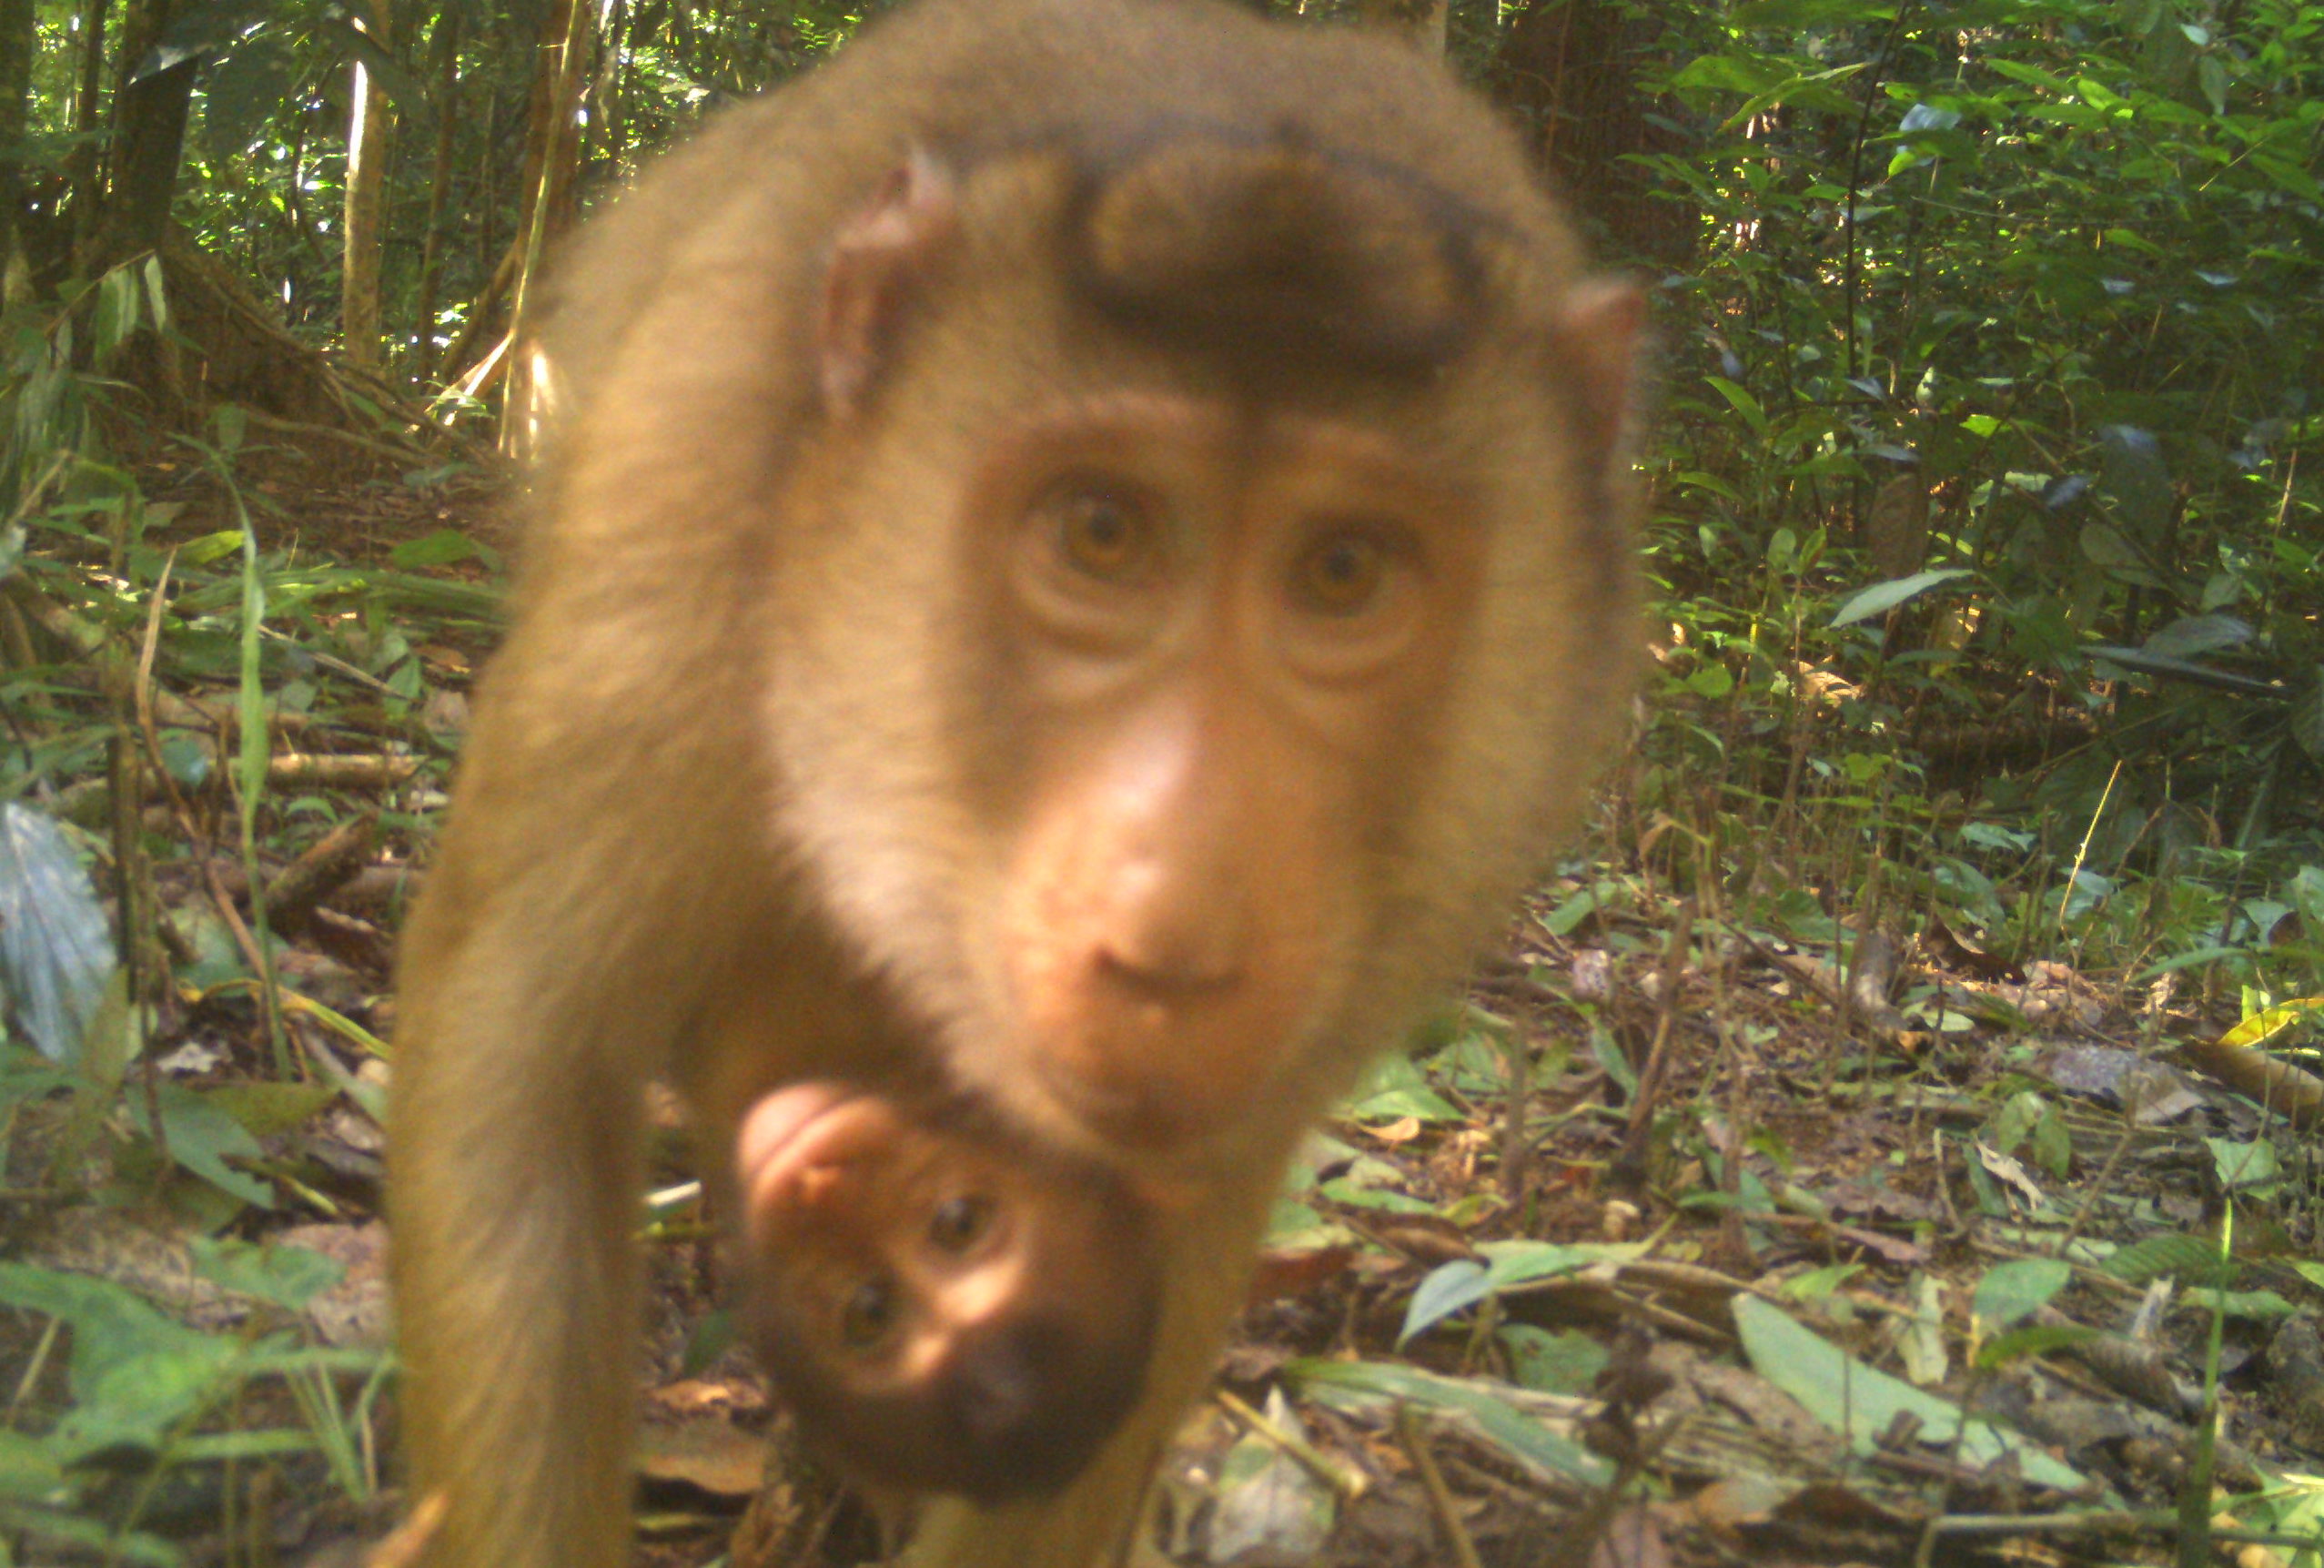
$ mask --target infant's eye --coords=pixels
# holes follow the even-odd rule
[[[939,1205],[932,1216],[928,1229],[929,1239],[941,1249],[956,1253],[967,1250],[988,1232],[995,1208],[989,1199],[973,1195],[950,1199]]]
[[[842,1309],[840,1336],[844,1348],[861,1352],[877,1347],[894,1330],[897,1318],[897,1292],[894,1281],[884,1276],[865,1280],[854,1290]]]

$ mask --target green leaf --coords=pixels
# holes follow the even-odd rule
[[[440,529],[420,539],[408,541],[396,546],[390,553],[390,560],[396,567],[406,570],[452,564],[488,555],[486,549],[465,533],[453,529]]]
[[[1672,74],[1668,83],[1673,90],[1699,89],[1755,95],[1771,89],[1787,78],[1790,69],[1780,61],[1750,59],[1729,54],[1708,54],[1698,56]]]
[[[2198,1290],[2190,1293],[2188,1299],[2190,1305],[2218,1312],[2226,1317],[2263,1321],[2275,1320],[2294,1315],[2298,1309],[2278,1293],[2272,1290],[2259,1290],[2248,1291]]]
[[[1398,1190],[1359,1185],[1342,1178],[1321,1183],[1317,1189],[1319,1195],[1330,1201],[1349,1208],[1405,1214],[1435,1214],[1435,1207],[1424,1200]]]
[[[2197,70],[2198,86],[2214,114],[2223,116],[2227,113],[2229,80],[2224,65],[2217,55],[2206,53],[2198,60]]]
[[[1973,1298],[1973,1313],[1992,1330],[2006,1329],[2049,1302],[2070,1281],[2071,1270],[2066,1263],[2053,1259],[2028,1259],[2003,1262],[1987,1270],[1978,1283]]]
[[[1456,1259],[1436,1268],[1422,1281],[1410,1300],[1396,1341],[1399,1349],[1410,1340],[1440,1321],[1485,1300],[1492,1291],[1487,1268],[1472,1259]]]
[[[2024,1358],[2085,1344],[2100,1338],[2097,1330],[2076,1323],[2030,1326],[1996,1336],[1980,1346],[1975,1365],[1987,1370],[2002,1367]]]
[[[1377,1067],[1349,1108],[1347,1114],[1355,1119],[1366,1121],[1390,1121],[1411,1116],[1426,1122],[1457,1122],[1463,1119],[1462,1113],[1428,1085],[1420,1068],[1407,1057],[1392,1055]]]
[[[177,1164],[231,1196],[259,1209],[275,1208],[273,1190],[267,1183],[224,1163],[227,1156],[257,1159],[263,1152],[256,1139],[232,1117],[182,1084],[164,1083],[157,1088],[169,1154]],[[142,1131],[151,1134],[145,1097],[131,1095],[124,1102],[126,1112]]]
[[[278,1136],[298,1128],[338,1097],[338,1087],[328,1083],[251,1080],[226,1083],[203,1092],[203,1098],[258,1138]]]
[[[1285,1367],[1285,1375],[1305,1394],[1329,1405],[1362,1408],[1399,1401],[1428,1409],[1459,1413],[1468,1418],[1479,1432],[1526,1463],[1601,1488],[1612,1480],[1612,1470],[1605,1462],[1494,1393],[1490,1380],[1456,1380],[1392,1364],[1301,1359]]]
[[[197,1236],[188,1241],[197,1271],[205,1278],[237,1294],[260,1300],[296,1311],[339,1282],[347,1271],[344,1264],[323,1254],[295,1246],[270,1245]]]
[[[1570,935],[1600,909],[1618,901],[1622,892],[1620,884],[1602,880],[1581,888],[1559,904],[1551,913],[1541,918],[1541,924],[1551,935],[1561,938]]]
[[[107,1281],[21,1264],[0,1263],[0,1302],[56,1317],[73,1330],[68,1379],[76,1404],[51,1435],[53,1448],[66,1463],[116,1444],[155,1449],[170,1428],[195,1411],[237,1361],[240,1347],[237,1340],[202,1334],[180,1325],[125,1287]]]
[[[1610,1352],[1590,1335],[1578,1330],[1553,1333],[1530,1324],[1507,1324],[1495,1334],[1509,1354],[1512,1376],[1520,1386],[1543,1392],[1576,1397],[1588,1394],[1611,1359]]]
[[[77,1489],[45,1441],[0,1428],[0,1497],[53,1506],[64,1506],[72,1502]]]
[[[1770,421],[1757,399],[1739,384],[1721,377],[1705,377],[1706,382],[1721,394],[1763,440],[1769,434]]]
[[[2302,865],[2285,885],[2285,894],[2298,911],[2311,940],[2324,940],[2324,866]],[[2324,1005],[2324,997],[2309,998]]]
[[[1477,1250],[1488,1260],[1489,1283],[1495,1289],[1505,1289],[1565,1275],[1606,1261],[1638,1255],[1643,1249],[1633,1244],[1581,1247],[1520,1239],[1480,1243]]]
[[[2251,641],[2255,635],[2252,626],[2234,616],[2218,613],[2180,617],[2147,637],[2140,646],[2144,652],[2167,658],[2188,659],[2226,647],[2238,646]]]
[[[2171,478],[2157,439],[2148,430],[2124,423],[2102,426],[2102,484],[2115,503],[2115,517],[2141,545],[2154,545],[2167,528],[2173,501]]]
[[[2290,732],[2296,743],[2312,759],[2324,763],[2324,663],[2316,667],[2314,680],[2292,704],[2289,717]]]
[[[1734,29],[1788,35],[1834,31],[1853,25],[1886,22],[1895,16],[1896,5],[1884,0],[1747,0],[1731,12],[1725,24]]]
[[[1968,569],[1936,569],[1878,583],[1859,592],[1846,602],[1829,622],[1834,628],[1848,625],[1884,612],[1944,582],[1972,575]]]
[[[2305,168],[2274,154],[2255,150],[2248,155],[2250,163],[2263,171],[2277,186],[2308,202],[2324,204],[2324,185]]]
[[[2226,1138],[2208,1138],[2204,1140],[2213,1155],[2216,1172],[2222,1185],[2230,1190],[2268,1186],[2280,1179],[2281,1171],[2273,1144],[2264,1139],[2246,1143]]]
[[[6,1003],[11,1023],[49,1060],[79,1063],[116,962],[107,924],[86,871],[56,822],[18,801],[0,802],[0,1003]]]
[[[2167,1277],[2187,1285],[2223,1285],[2235,1272],[2231,1260],[2222,1259],[2216,1243],[2198,1235],[2175,1232],[2149,1236],[2124,1248],[2098,1266],[2104,1273],[2134,1285],[2143,1285],[2155,1279]]]
[[[1686,678],[1683,684],[1690,693],[1704,700],[1716,701],[1727,697],[1735,687],[1734,676],[1724,664],[1713,663],[1699,668]]]
[[[163,266],[160,256],[155,253],[145,260],[142,270],[152,322],[157,333],[168,330],[171,319],[167,305]]]
[[[1740,1292],[1730,1302],[1747,1354],[1758,1373],[1801,1402],[1818,1420],[1846,1437],[1856,1453],[1878,1453],[1900,1413],[1918,1421],[1917,1442],[1941,1452],[1958,1441],[1958,1458],[1982,1467],[2014,1452],[2025,1478],[2037,1484],[2072,1492],[2087,1484],[2083,1476],[2029,1442],[1984,1421],[1965,1419],[1957,1407],[1851,1358],[1827,1341],[1800,1327],[1783,1310]]]

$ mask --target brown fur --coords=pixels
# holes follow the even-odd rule
[[[439,1568],[609,1568],[625,1559],[641,1083],[672,1072],[718,1135],[776,1083],[932,1070],[1036,1141],[1116,1167],[1154,1203],[1166,1294],[1144,1402],[1070,1487],[1036,1502],[930,1508],[914,1560],[939,1568],[1085,1568],[1120,1548],[1157,1450],[1207,1374],[1286,1154],[1306,1124],[1483,937],[1578,806],[1628,694],[1634,642],[1621,441],[1638,320],[1634,295],[1588,278],[1560,217],[1498,125],[1430,63],[1357,35],[1270,25],[1204,0],[930,0],[873,28],[827,69],[714,125],[592,229],[570,269],[551,345],[568,400],[527,547],[514,628],[485,683],[440,860],[406,936],[390,1186],[414,1485],[448,1497]],[[1332,595],[1349,563],[1388,595],[1341,614]],[[1131,520],[1127,563],[1106,556],[1117,514]]]

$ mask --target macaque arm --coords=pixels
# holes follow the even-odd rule
[[[615,738],[592,733],[602,709],[561,707],[552,671],[506,683],[538,702],[487,703],[463,767],[463,792],[427,895],[404,934],[390,1134],[389,1203],[412,1495],[442,1494],[448,1507],[427,1561],[467,1568],[609,1568],[626,1562],[641,1284],[633,1234],[642,1172],[642,1087],[684,1025],[692,967],[748,918],[708,887],[688,889],[706,854],[670,827],[690,756],[673,739],[666,760],[623,759]],[[695,780],[705,799],[683,820],[715,839],[718,793]],[[555,764],[567,746],[630,764],[595,771]],[[674,912],[656,922],[640,921],[642,908]]]

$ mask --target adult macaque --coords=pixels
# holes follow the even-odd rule
[[[1157,1285],[1147,1215],[1110,1170],[1053,1156],[978,1125],[963,1107],[912,1108],[886,1096],[819,1081],[780,1088],[761,1098],[745,1118],[736,1148],[755,1324],[763,1358],[812,1445],[854,1481],[883,1490],[950,1493],[988,1502],[1054,1492],[1077,1471],[1137,1399],[1150,1350]]]
[[[1307,1123],[1486,935],[1577,807],[1625,705],[1634,643],[1622,446],[1641,306],[1632,290],[1594,279],[1511,137],[1434,65],[1392,45],[1191,0],[934,0],[874,25],[831,66],[721,122],[647,176],[572,258],[549,345],[567,398],[527,547],[514,626],[480,696],[449,834],[406,938],[391,1189],[415,1494],[447,1497],[436,1568],[609,1568],[626,1560],[641,1082],[669,1071],[724,1148],[763,1096],[788,1083],[934,1070],[1038,1146],[1110,1166],[1151,1204],[1164,1296],[1140,1402],[1062,1492],[998,1505],[947,1499],[924,1511],[914,1561],[938,1568],[1090,1568],[1122,1549],[1157,1451],[1207,1375],[1286,1155]]]

